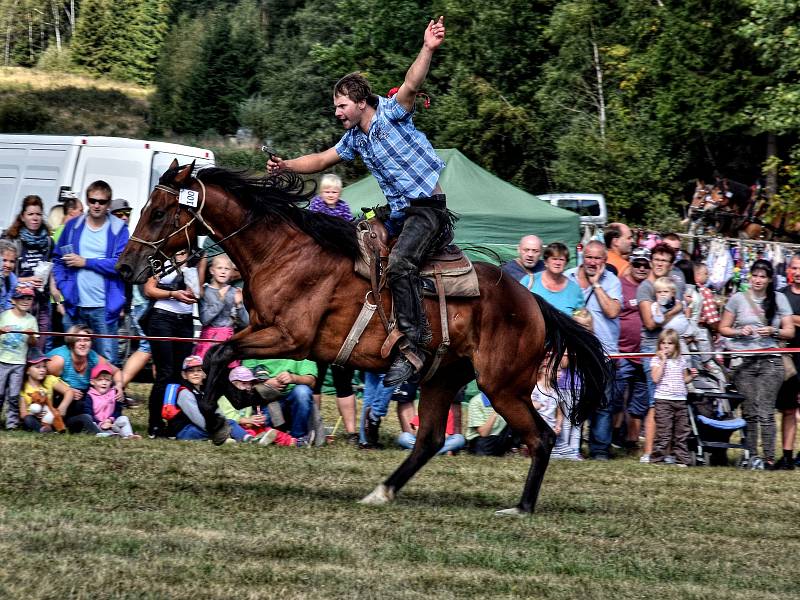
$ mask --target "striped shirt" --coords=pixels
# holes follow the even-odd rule
[[[683,356],[678,358],[669,358],[666,360],[662,376],[656,386],[654,397],[658,399],[677,400],[686,400],[687,396],[687,388],[684,377],[685,371],[688,367],[686,360]],[[657,355],[651,359],[651,368],[662,364],[661,360]]]
[[[358,126],[348,130],[334,148],[342,160],[352,161],[358,153],[377,181],[391,208],[393,218],[402,218],[402,210],[408,206],[411,200],[428,197],[432,195],[445,164],[436,154],[426,136],[415,128],[413,121],[413,109],[410,113],[394,98],[381,98],[370,125],[369,133],[364,133]]]

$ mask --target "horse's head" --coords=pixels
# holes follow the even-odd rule
[[[196,184],[192,176],[194,162],[190,165],[178,166],[177,160],[173,160],[168,170],[163,174],[144,207],[138,223],[117,263],[116,268],[124,280],[131,283],[143,283],[163,266],[164,261],[171,259],[178,251],[190,247],[196,238],[196,214],[193,209],[198,206],[195,199],[200,195],[195,191],[193,195],[181,190],[193,190],[192,186]]]

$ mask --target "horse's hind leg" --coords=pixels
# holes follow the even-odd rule
[[[543,479],[549,463],[551,453],[555,443],[556,436],[532,405],[529,392],[520,389],[513,392],[504,390],[490,396],[494,408],[506,421],[511,428],[522,437],[522,441],[526,444],[531,454],[531,463],[519,504],[515,507],[495,512],[499,515],[520,515],[532,513],[536,504]]]
[[[469,365],[460,367],[461,377],[449,364],[450,368],[441,370],[431,381],[421,386],[419,409],[419,418],[420,424],[415,445],[406,460],[382,483],[360,502],[366,504],[385,504],[392,501],[401,488],[440,450],[444,443],[447,415],[451,404],[457,392],[465,383],[463,373],[470,373]]]

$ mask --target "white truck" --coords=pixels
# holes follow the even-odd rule
[[[85,203],[85,190],[92,181],[104,180],[112,187],[114,198],[122,198],[128,201],[133,209],[130,226],[132,231],[142,209],[159,178],[175,158],[181,165],[196,161],[196,166],[214,165],[215,158],[211,150],[164,142],[109,137],[87,136],[12,135],[0,134],[0,231],[5,230],[20,211],[22,199],[34,193],[43,199],[46,216],[66,193],[72,191]]]

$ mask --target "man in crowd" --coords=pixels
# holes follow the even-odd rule
[[[607,263],[607,268],[612,271],[618,276],[622,275],[629,265],[629,257],[631,253],[634,241],[632,230],[626,225],[622,223],[611,223],[604,229],[604,239],[608,254]]]
[[[280,404],[283,416],[287,422],[288,432],[291,436],[307,443],[311,443],[310,434],[313,425],[310,421],[313,408],[313,387],[316,381],[317,371],[316,363],[308,360],[276,359],[246,359],[242,364],[254,372],[260,373],[265,368],[267,377],[264,382],[268,389],[277,392],[275,400]],[[272,420],[271,424],[277,428],[278,424]]]
[[[618,352],[618,343],[620,331],[619,318],[622,294],[620,280],[606,268],[607,254],[605,245],[601,241],[593,240],[586,244],[582,265],[567,272],[567,277],[579,285],[583,292],[586,308],[592,315],[594,332],[602,344],[605,351],[610,354]],[[612,434],[611,406],[606,406],[597,410],[591,419],[589,447],[591,458],[602,461],[609,459]],[[613,389],[609,389],[606,397],[613,397]]]
[[[782,412],[782,445],[783,453],[781,457],[775,464],[775,470],[793,470],[800,462],[800,458],[796,463],[793,456],[794,443],[797,427],[797,415],[800,408],[800,377],[800,354],[790,354],[799,373],[784,382],[779,392],[776,404],[776,408]],[[795,338],[789,343],[789,347],[800,348],[800,252],[792,256],[787,273],[791,279],[791,284],[782,290],[792,308],[795,331]]]
[[[352,161],[358,153],[377,180],[389,204],[388,215],[383,220],[390,233],[399,237],[390,255],[386,273],[392,296],[397,328],[404,336],[395,346],[394,359],[384,379],[385,387],[395,387],[419,371],[427,358],[422,349],[431,341],[431,331],[422,305],[419,266],[426,255],[452,240],[451,220],[439,182],[439,175],[445,166],[424,134],[414,128],[413,117],[416,97],[428,72],[434,54],[446,36],[442,17],[437,21],[430,21],[425,31],[421,50],[406,74],[404,82],[392,98],[383,98],[373,94],[367,80],[359,73],[346,74],[334,87],[334,105],[336,117],[347,130],[336,146],[321,152],[287,160],[274,156],[267,163],[268,171],[274,174],[286,169],[301,173],[315,173],[328,169],[343,160]]]
[[[641,359],[630,358],[618,360],[615,380],[617,384],[614,397],[614,419],[615,433],[620,431],[627,412],[626,435],[623,447],[633,448],[637,445],[642,423],[649,409],[649,393]],[[622,306],[619,317],[620,326],[619,347],[620,353],[638,353],[640,349],[642,322],[638,307],[637,293],[639,286],[649,275],[651,270],[650,251],[645,248],[637,248],[631,253],[629,267],[623,270],[623,274],[619,278],[622,291]],[[625,404],[627,394],[627,409],[622,413],[622,408]]]
[[[115,266],[129,238],[127,223],[107,213],[112,194],[110,186],[104,181],[98,180],[89,185],[86,192],[88,212],[68,221],[54,249],[54,280],[63,304],[58,306],[63,318],[64,330],[75,324],[86,324],[97,334],[117,334],[119,315],[125,303],[125,284],[115,270]],[[113,363],[118,362],[117,351],[117,339],[95,338],[94,343],[96,351]]]
[[[677,287],[675,305],[664,313],[664,323],[658,324],[654,321],[652,313],[652,305],[656,300],[656,294],[654,284],[655,280],[661,277],[670,277],[675,257],[675,252],[669,244],[661,243],[652,250],[650,275],[640,283],[637,293],[638,306],[642,322],[640,351],[644,353],[655,353],[659,336],[665,323],[684,310],[683,298],[685,293],[685,283]],[[652,381],[649,358],[642,358],[644,373],[647,380],[650,407],[645,418],[646,435],[644,453],[641,458],[641,462],[649,462],[650,454],[653,445],[655,425],[653,407],[655,402],[654,397],[655,388]]]
[[[542,249],[542,241],[537,235],[528,235],[521,238],[518,247],[518,257],[503,264],[501,268],[518,282],[527,275],[533,276],[536,273],[544,270],[544,263],[541,259]]]

